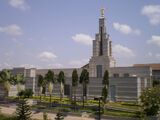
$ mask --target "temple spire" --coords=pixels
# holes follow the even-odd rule
[[[104,18],[104,13],[105,9],[103,8],[101,8],[101,17]]]

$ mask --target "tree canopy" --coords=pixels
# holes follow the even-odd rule
[[[65,84],[65,76],[63,71],[60,71],[59,75],[58,76],[58,82],[61,83]]]
[[[87,84],[89,83],[89,72],[85,69],[83,69],[80,76],[80,80],[79,83],[82,84],[83,82]]]
[[[78,86],[78,74],[76,69],[74,69],[72,73],[72,86]]]
[[[109,74],[108,70],[106,70],[103,77],[103,82],[102,80],[103,85],[107,85],[108,87],[109,83]]]
[[[55,83],[54,72],[50,70],[48,70],[48,71],[45,75],[45,80],[49,83],[50,82]]]

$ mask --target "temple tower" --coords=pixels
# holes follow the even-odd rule
[[[106,20],[104,14],[104,8],[101,9],[101,14],[99,20],[99,34],[98,32],[95,36],[95,40],[93,40],[93,55],[90,60],[89,63],[89,67],[90,77],[102,77],[105,70],[109,70],[110,67],[115,67],[115,61],[112,55],[112,42],[106,29],[106,22],[105,24]]]

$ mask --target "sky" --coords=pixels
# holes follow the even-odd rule
[[[105,13],[107,32],[112,40],[113,44],[113,55],[117,62],[117,66],[128,66],[140,63],[160,63],[160,0],[0,0],[0,69],[16,67],[23,67],[30,68],[34,67],[39,68],[67,68],[80,67],[87,64],[92,55],[92,42],[95,38],[95,35],[98,31],[98,20],[100,16],[100,9],[105,7]]]

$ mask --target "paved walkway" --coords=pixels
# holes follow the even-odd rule
[[[14,114],[16,110],[14,106],[14,108],[12,107],[6,107],[0,106],[1,110],[1,113],[4,114],[9,115],[13,115]],[[66,117],[65,116],[64,120],[96,120],[92,118],[79,117],[75,116],[70,116],[70,115]],[[32,112],[32,118],[34,119],[43,120],[43,113],[41,112],[36,113],[38,112]],[[53,113],[54,114],[48,113],[48,118],[52,120],[54,120],[55,117],[57,115]]]

